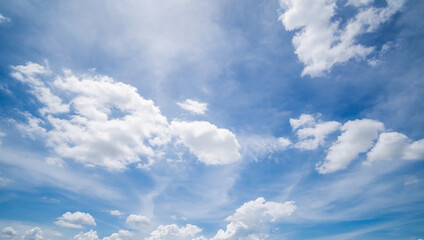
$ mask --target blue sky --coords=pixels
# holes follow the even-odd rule
[[[423,2],[410,0],[365,0],[195,1],[191,0],[133,1],[77,1],[1,1],[0,7],[0,239],[148,240],[297,239],[399,239],[418,240],[424,238],[424,101],[423,97],[424,41]]]

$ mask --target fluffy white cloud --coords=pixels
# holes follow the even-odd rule
[[[81,232],[78,234],[74,236],[74,240],[99,240],[99,238],[96,231],[90,230],[90,231],[85,233]]]
[[[325,161],[317,164],[317,170],[322,174],[334,172],[345,168],[361,153],[367,152],[373,145],[373,141],[378,137],[379,133],[384,130],[384,124],[378,121],[367,119],[349,121],[342,126],[342,134],[338,138],[338,139],[330,148],[326,157]]]
[[[190,112],[197,114],[204,114],[207,109],[207,103],[202,103],[194,100],[188,99],[187,99],[183,102],[177,102],[178,107],[179,106],[183,109]]]
[[[141,226],[150,224],[150,219],[148,217],[141,215],[132,214],[127,217],[126,222],[128,224],[131,226],[136,228]]]
[[[364,0],[347,2],[352,7],[357,7],[357,14],[346,22],[348,23],[342,28],[338,21],[334,19],[336,12],[336,7],[337,0],[280,0],[281,7],[284,11],[280,18],[286,30],[289,31],[298,30],[292,41],[299,59],[305,66],[302,75],[318,76],[331,69],[334,64],[346,62],[353,58],[363,59],[372,52],[375,48],[364,46],[356,42],[356,38],[362,34],[368,32],[372,32],[376,30],[380,24],[389,20],[391,16],[400,10],[404,4],[404,0],[387,0],[387,7],[383,7],[379,8],[368,5],[370,1]]]
[[[2,230],[1,234],[2,238],[7,239],[17,239],[19,235],[17,231],[12,227],[6,227]]]
[[[225,164],[240,160],[239,146],[234,134],[225,129],[219,129],[207,122],[173,122],[172,127],[154,103],[141,97],[133,86],[119,82],[105,76],[74,75],[68,70],[61,76],[56,77],[54,81],[41,81],[40,77],[48,75],[50,71],[41,65],[29,62],[25,65],[14,66],[12,76],[30,87],[32,93],[45,107],[40,109],[41,119],[25,112],[27,123],[16,123],[17,127],[27,136],[33,139],[39,137],[44,138],[48,147],[52,148],[58,159],[74,159],[88,166],[100,166],[112,170],[124,170],[128,165],[137,163],[142,167],[147,167],[164,154],[163,150],[165,145],[169,143],[173,134],[195,154],[201,162],[208,164]],[[140,164],[142,157],[146,164]],[[53,164],[62,161],[49,161]]]
[[[335,121],[321,122],[316,120],[315,116],[308,114],[303,114],[297,119],[291,119],[289,120],[292,127],[293,131],[296,131],[296,134],[299,140],[293,147],[304,150],[313,150],[324,144],[327,136],[328,135],[340,129],[341,124]]]
[[[368,159],[366,163],[370,163],[375,161],[394,160],[402,159],[403,160],[419,160],[424,159],[424,139],[418,141],[412,142],[408,137],[403,134],[396,132],[381,133],[378,140],[376,144],[367,155]]]
[[[83,228],[83,225],[87,225],[96,226],[95,220],[94,219],[89,213],[85,213],[77,211],[76,213],[67,212],[57,219],[59,220],[53,223],[63,227],[72,228],[79,228],[79,229]]]
[[[26,232],[23,238],[23,240],[42,240],[43,238],[41,229],[38,227],[34,227]]]
[[[126,230],[122,230],[122,229],[117,233],[110,234],[112,235],[108,237],[104,237],[103,240],[118,240],[131,239],[133,237],[133,233],[130,232]]]
[[[184,227],[179,228],[176,224],[173,224],[169,225],[160,225],[157,229],[152,232],[151,231],[150,237],[145,238],[145,240],[193,240],[197,239],[199,240],[203,239],[207,239],[201,236],[196,238],[195,239],[195,235],[201,232],[203,230],[198,227],[194,225],[188,224]]]
[[[120,212],[122,211],[116,210],[110,210],[110,214],[116,216],[120,216],[124,214],[125,213]]]
[[[236,137],[232,132],[226,129],[218,128],[214,125],[208,122],[201,121],[189,122],[183,122],[173,121],[171,124],[172,133],[177,136],[180,142],[184,145],[202,162],[208,165],[230,164],[238,161],[241,157],[239,151],[240,147]]]
[[[261,197],[253,201],[247,202],[237,209],[235,213],[227,218],[226,221],[231,222],[227,225],[226,230],[219,230],[218,233],[210,240],[237,239],[252,240],[263,239],[267,236],[270,228],[270,224],[290,215],[296,210],[296,206],[293,201],[289,201],[282,203],[266,201]]]

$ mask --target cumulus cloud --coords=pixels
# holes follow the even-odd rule
[[[126,220],[126,223],[131,226],[136,228],[145,225],[149,225],[150,223],[150,219],[148,217],[141,215],[132,214],[128,216]]]
[[[142,158],[147,163],[141,166],[152,164],[157,159],[164,155],[163,149],[171,140],[173,134],[195,154],[201,162],[208,164],[224,164],[236,161],[240,158],[238,142],[233,133],[225,129],[219,129],[207,122],[173,122],[172,127],[153,101],[144,99],[133,86],[116,81],[106,76],[92,76],[88,75],[76,76],[68,69],[62,76],[58,76],[52,81],[42,81],[41,77],[51,74],[47,68],[38,64],[28,62],[27,64],[13,67],[12,77],[26,84],[31,88],[31,93],[45,106],[39,110],[41,117],[39,118],[29,113],[25,113],[27,123],[16,123],[17,128],[21,130],[25,135],[33,139],[39,137],[45,139],[46,145],[52,149],[59,159],[73,159],[87,166],[100,166],[112,170],[124,170],[128,165],[142,162]],[[62,163],[51,158],[49,162],[53,164]],[[198,144],[192,141],[200,141]]]
[[[330,148],[324,162],[317,163],[317,169],[319,173],[324,174],[334,172],[345,168],[361,153],[367,152],[373,145],[373,141],[377,138],[380,132],[384,130],[384,124],[378,121],[367,119],[349,121],[342,126],[342,134],[338,138],[338,139]]]
[[[67,212],[60,217],[59,216],[58,221],[54,222],[55,224],[63,227],[72,228],[82,229],[83,225],[87,225],[96,226],[95,220],[94,219],[89,213],[85,213],[77,211],[78,212],[70,213],[72,212]]]
[[[23,240],[42,240],[43,238],[41,229],[38,227],[34,227],[26,232],[23,238]]]
[[[259,239],[263,239],[268,235],[271,224],[283,218],[291,215],[296,210],[296,206],[293,201],[289,201],[282,203],[268,201],[267,203],[264,198],[260,197],[254,201],[247,202],[237,209],[235,213],[227,218],[226,221],[231,222],[227,225],[226,230],[219,230],[218,233],[210,240],[239,239],[254,240]]]
[[[188,99],[187,99],[183,102],[177,102],[177,105],[181,107],[183,109],[187,111],[191,112],[195,114],[205,114],[205,111],[207,111],[207,103],[202,103],[194,100]]]
[[[114,233],[110,235],[112,236],[106,237],[104,237],[103,240],[119,240],[132,239],[133,235],[134,234],[126,230],[122,230],[122,229],[117,232],[119,233]]]
[[[78,234],[74,236],[74,240],[99,240],[99,238],[96,231],[92,230],[89,230],[91,231],[85,233],[81,232]]]
[[[170,224],[172,225],[160,225],[157,229],[152,232],[151,231],[150,237],[145,238],[145,240],[205,240],[207,239],[202,236],[198,237],[194,237],[203,230],[194,225],[188,224],[184,227],[179,227],[175,224]]]
[[[303,114],[297,119],[290,118],[289,122],[292,127],[293,131],[296,131],[296,134],[299,140],[293,147],[304,150],[313,150],[324,144],[327,136],[332,133],[340,129],[341,125],[339,122],[335,121],[322,122],[314,116],[309,114]]]
[[[6,227],[2,230],[1,234],[2,238],[7,239],[17,239],[19,235],[17,231],[12,227]]]
[[[203,121],[187,122],[183,122],[173,121],[171,124],[172,133],[178,137],[179,141],[184,145],[202,162],[208,165],[230,164],[238,161],[241,157],[239,152],[240,146],[236,137],[232,132],[226,129],[218,128],[214,125],[208,122]]]
[[[362,34],[375,31],[381,24],[387,21],[397,12],[402,8],[405,0],[387,0],[387,7],[376,7],[369,5],[370,1],[365,0],[357,1],[348,1],[347,6],[354,7],[357,12],[355,16],[348,20],[345,26],[340,24],[339,20],[335,19],[337,4],[337,0],[318,0],[314,1],[304,0],[280,0],[280,4],[283,12],[279,18],[287,31],[297,31],[292,41],[299,59],[305,66],[302,75],[318,76],[331,69],[334,64],[346,62],[352,58],[363,59],[367,57],[374,49],[374,47],[365,46],[358,43],[355,39]]]
[[[380,135],[376,144],[367,155],[367,162],[368,164],[375,161],[401,160],[419,160],[424,159],[424,139],[418,141],[412,142],[408,137],[403,134],[396,132],[388,132],[380,134]]]

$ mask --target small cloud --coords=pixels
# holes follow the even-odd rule
[[[126,222],[127,224],[133,227],[139,227],[145,225],[149,225],[150,223],[150,219],[148,217],[141,215],[132,214],[127,217]]]
[[[0,24],[1,24],[5,22],[10,22],[11,21],[10,18],[6,17],[1,14],[0,15]]]
[[[116,210],[110,210],[110,214],[114,216],[120,216],[124,214],[125,213],[120,212],[122,211]]]
[[[95,220],[94,219],[89,213],[85,213],[77,211],[76,213],[67,212],[60,217],[59,216],[58,221],[54,222],[55,224],[63,227],[81,229],[83,228],[83,225],[87,225],[96,226]]]
[[[5,186],[11,182],[11,180],[5,177],[2,177],[0,172],[0,186]]]
[[[183,109],[187,111],[191,112],[195,114],[205,114],[205,111],[207,111],[207,103],[202,103],[194,100],[188,99],[187,99],[183,102],[177,102],[177,105],[181,107]]]
[[[414,177],[410,178],[404,182],[404,186],[411,185],[418,183],[420,180]]]

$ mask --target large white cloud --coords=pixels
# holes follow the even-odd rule
[[[345,168],[361,153],[367,152],[373,145],[373,141],[378,137],[380,132],[384,130],[384,124],[378,121],[367,119],[349,121],[342,126],[342,134],[338,138],[338,139],[330,148],[324,162],[317,163],[317,170],[322,174],[334,172]]]
[[[324,144],[327,136],[328,135],[340,129],[341,124],[339,122],[335,121],[322,122],[317,120],[315,116],[308,114],[303,114],[297,119],[291,119],[289,120],[292,127],[293,131],[296,131],[296,134],[299,140],[293,147],[304,150],[313,150]]]
[[[408,137],[403,134],[396,132],[381,133],[376,144],[367,155],[367,164],[375,161],[396,160],[419,160],[424,159],[424,139],[418,141],[412,142]]]
[[[183,102],[177,102],[177,105],[181,107],[183,109],[187,111],[191,112],[195,114],[204,114],[207,109],[207,103],[205,103],[199,102],[191,99],[187,99]]]
[[[160,225],[157,229],[152,232],[151,233],[149,237],[145,238],[145,240],[207,240],[203,236],[197,237],[194,236],[196,235],[202,231],[203,230],[194,225],[189,224],[185,225],[187,226],[179,227],[175,224],[170,224],[172,225]]]
[[[148,217],[141,215],[132,214],[127,217],[126,222],[128,224],[131,226],[136,228],[141,226],[150,224],[150,219]]]
[[[186,122],[172,121],[171,126],[173,134],[177,136],[180,142],[189,148],[192,153],[197,156],[198,160],[208,165],[227,164],[237,162],[241,157],[239,151],[240,147],[236,137],[232,132],[226,129],[218,128],[214,125],[208,122],[202,121]]]
[[[218,232],[211,240],[237,239],[242,240],[252,240],[263,239],[268,235],[271,224],[283,218],[291,215],[296,210],[296,206],[293,201],[289,201],[282,203],[268,201],[267,203],[264,198],[260,197],[254,201],[247,202],[237,209],[235,213],[227,218],[226,221],[231,222],[227,225],[226,230],[219,230]]]
[[[63,227],[71,228],[75,228],[79,229],[83,228],[83,225],[87,225],[96,226],[95,220],[94,219],[89,213],[85,213],[77,211],[78,212],[70,213],[72,212],[67,212],[57,219],[59,220],[53,223]]]
[[[387,0],[387,7],[374,7],[369,5],[370,1],[349,1],[348,5],[356,8],[357,14],[346,22],[345,26],[341,25],[339,21],[334,18],[336,14],[337,0],[280,0],[281,7],[284,11],[280,18],[286,30],[291,31],[298,30],[296,34],[293,38],[293,44],[299,59],[305,66],[302,75],[318,76],[331,69],[334,64],[346,62],[352,58],[363,59],[375,49],[357,43],[356,38],[362,34],[368,32],[372,32],[376,30],[380,24],[389,20],[391,16],[400,10],[404,4],[404,0]]]
[[[87,75],[75,76],[67,69],[64,75],[56,77],[54,81],[42,81],[40,77],[51,74],[49,70],[41,65],[29,62],[25,65],[14,66],[12,76],[18,80],[29,85],[31,92],[44,106],[38,110],[42,117],[36,117],[29,113],[25,113],[27,124],[16,123],[17,127],[26,135],[31,138],[41,137],[45,139],[47,144],[59,158],[76,160],[87,166],[100,166],[112,170],[124,170],[128,165],[138,163],[143,167],[147,167],[164,154],[163,147],[170,141],[173,134],[195,154],[201,162],[208,164],[225,164],[234,162],[240,159],[238,142],[234,134],[225,129],[219,129],[207,122],[173,122],[172,127],[168,122],[166,117],[162,115],[158,107],[150,100],[146,100],[138,94],[137,89],[130,85],[115,81],[107,76],[91,76]]]

